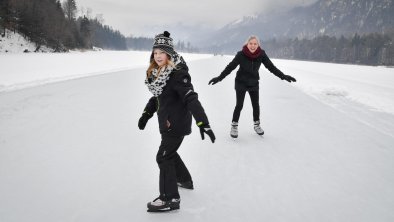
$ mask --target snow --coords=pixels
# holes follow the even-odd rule
[[[296,87],[319,101],[329,105],[338,110],[347,113],[352,113],[351,117],[363,122],[363,123],[375,128],[381,132],[393,136],[394,134],[394,84],[394,68],[352,65],[322,63],[285,60],[274,60],[275,64],[281,67],[283,72],[290,75],[294,75],[297,79]]]
[[[1,34],[0,37],[0,53],[18,53],[23,52],[26,50],[30,52],[34,52],[36,50],[37,46],[33,43],[29,41],[24,37],[18,33],[16,31],[15,33],[9,30],[6,30],[6,34],[3,38]],[[53,52],[53,50],[45,46],[41,46],[39,51],[42,52]]]
[[[236,20],[230,23],[229,26],[236,26],[244,22],[249,20],[253,20],[257,18],[258,16],[256,14],[252,14],[254,15],[245,16],[242,18]]]
[[[150,52],[136,51],[94,51],[82,52],[74,51],[70,53],[27,53],[18,53],[8,54],[4,53],[0,54],[0,67],[2,67],[2,73],[0,76],[0,92],[13,90],[66,80],[90,76],[97,75],[140,67],[145,67],[149,62]],[[185,59],[192,60],[210,57],[213,55],[201,54],[190,54],[186,53],[182,54]]]
[[[394,188],[394,131],[386,131],[386,125],[369,125],[370,120],[383,121],[393,125],[393,115],[388,107],[372,107],[374,98],[382,102],[393,97],[391,69],[380,67],[352,66],[282,60],[272,60],[282,71],[297,78],[297,83],[290,85],[261,68],[260,98],[263,127],[266,133],[263,138],[254,134],[252,122],[252,109],[250,101],[246,98],[239,125],[239,138],[234,141],[229,136],[231,116],[235,104],[234,73],[215,86],[208,86],[208,81],[219,74],[233,57],[213,56],[193,60],[186,58],[195,88],[204,107],[217,138],[214,144],[201,140],[197,127],[193,125],[193,133],[185,138],[179,152],[193,176],[195,191],[181,190],[181,210],[163,214],[146,213],[146,203],[158,196],[158,168],[154,159],[160,142],[156,116],[151,119],[143,132],[137,128],[138,119],[150,95],[143,83],[147,63],[128,67],[119,65],[118,71],[110,71],[105,75],[98,75],[0,93],[0,221],[230,221],[393,221]],[[90,74],[96,72],[105,73],[87,61],[75,64],[71,70],[60,62],[65,58],[55,54],[42,60],[21,55],[13,60],[22,64],[14,73],[24,75],[24,66],[33,66],[27,61],[48,61],[40,66],[43,71],[53,69],[54,73],[66,69],[71,72],[70,76]],[[106,64],[119,60],[146,61],[146,55],[109,52],[97,52],[107,59]],[[87,57],[91,56],[103,63],[99,54],[87,53]],[[12,63],[2,62],[1,68],[7,70]],[[28,82],[34,79],[29,77],[26,81],[21,77],[17,82]],[[70,57],[80,58],[78,53],[69,53]],[[104,69],[117,70],[115,66]],[[56,68],[55,64],[62,64],[61,68]],[[370,97],[363,101],[365,95]]]

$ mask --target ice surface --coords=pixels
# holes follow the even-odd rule
[[[218,140],[212,145],[209,140],[202,141],[195,124],[192,135],[186,137],[179,152],[193,176],[195,191],[181,190],[181,210],[169,213],[157,214],[146,213],[146,203],[158,196],[158,168],[154,159],[160,142],[156,114],[149,122],[144,132],[138,129],[137,122],[150,95],[143,83],[146,67],[136,67],[111,73],[0,93],[0,221],[95,221],[301,221],[394,221],[394,193],[394,136],[381,125],[365,124],[372,120],[392,122],[392,114],[372,109],[357,99],[362,90],[353,91],[353,85],[364,86],[372,98],[379,98],[378,94],[392,98],[390,83],[382,83],[391,80],[386,73],[386,68],[355,66],[341,76],[324,75],[346,67],[340,65],[299,63],[295,61],[274,60],[275,64],[284,72],[297,78],[297,84],[290,84],[261,69],[260,98],[262,126],[265,131],[264,137],[257,136],[253,129],[251,102],[246,98],[239,125],[239,138],[234,141],[229,135],[232,112],[235,105],[234,73],[215,86],[208,86],[208,81],[222,71],[232,57],[217,57],[188,61],[193,83]],[[370,69],[374,72],[374,78],[367,78]],[[74,70],[84,70],[85,66],[79,65]]]

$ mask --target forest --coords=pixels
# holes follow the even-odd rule
[[[154,39],[153,38],[141,37],[136,37],[130,36],[126,38],[127,47],[130,49],[135,50],[148,50],[148,51],[152,49],[152,45],[154,41]],[[190,42],[178,41],[175,43],[174,47],[177,51],[184,52],[192,53],[196,53],[200,52],[200,49],[196,47],[192,46]]]
[[[272,39],[267,41],[263,41],[262,46],[271,57],[287,59],[317,61],[337,63],[345,63],[371,65],[379,65],[394,66],[394,46],[393,42],[394,32],[385,34],[379,33],[374,33],[361,35],[357,34],[349,37],[340,36],[342,37],[329,36],[325,35],[316,37],[312,39],[292,39],[280,40]]]
[[[57,52],[66,51],[70,49],[90,49],[94,46],[106,49],[123,50],[127,50],[126,39],[119,31],[113,30],[109,25],[103,25],[99,18],[92,18],[88,13],[78,16],[78,12],[77,5],[75,0],[66,0],[62,2],[58,0],[1,0],[0,5],[0,35],[4,36],[7,29],[14,32],[18,32],[37,45],[37,51],[43,44],[53,49]]]

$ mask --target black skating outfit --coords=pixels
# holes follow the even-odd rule
[[[151,69],[149,74],[145,80],[145,83],[154,96],[150,98],[138,123],[138,127],[142,130],[148,121],[156,111],[158,117],[159,129],[162,139],[156,158],[160,171],[159,188],[160,192],[160,196],[153,201],[147,204],[148,210],[153,212],[179,209],[180,202],[180,198],[178,190],[178,185],[185,188],[193,189],[193,183],[190,173],[177,152],[185,136],[191,134],[192,115],[200,129],[200,133],[203,140],[206,133],[214,143],[215,137],[211,129],[205,112],[198,99],[198,95],[194,91],[190,76],[188,72],[188,68],[182,57],[181,57],[173,50],[173,40],[170,35],[166,30],[163,34],[156,35],[151,56],[151,64],[154,64],[154,54],[159,48],[161,52],[165,52],[175,67],[168,65]]]
[[[202,106],[198,99],[198,94],[194,91],[190,76],[186,64],[183,63],[178,65],[177,69],[172,72],[162,93],[157,97],[151,97],[145,108],[144,113],[150,117],[156,112],[158,117],[160,131],[162,139],[156,158],[160,171],[160,177],[159,181],[160,191],[160,199],[166,201],[180,197],[178,191],[177,182],[192,182],[191,176],[187,168],[180,157],[177,152],[185,136],[191,133],[192,114],[195,119],[198,126],[209,126],[209,122]]]
[[[235,82],[236,98],[236,104],[233,115],[232,122],[238,122],[243,105],[246,92],[248,92],[250,96],[253,109],[253,117],[254,121],[259,121],[260,117],[259,96],[259,70],[262,63],[271,73],[272,73],[281,79],[290,80],[286,79],[290,77],[282,73],[271,61],[267,55],[259,46],[255,53],[252,54],[249,50],[245,45],[242,50],[237,53],[235,57],[226,67],[219,76],[211,80],[210,83],[216,83],[222,80],[234,70],[238,65],[239,68],[236,74]]]

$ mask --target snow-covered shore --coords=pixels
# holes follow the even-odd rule
[[[4,91],[8,91],[50,83],[89,76],[96,75],[142,67],[147,67],[149,60],[150,52],[136,51],[91,51],[89,52],[51,53],[31,53],[27,54],[23,53],[4,53],[0,54],[0,65],[1,69],[0,82],[0,92]],[[212,57],[212,55],[204,54],[193,54],[183,53],[184,58],[190,61],[198,59]]]
[[[28,40],[23,36],[17,32],[9,31],[11,30],[6,30],[4,37],[0,34],[0,54],[2,53],[6,53],[10,54],[14,53],[33,52],[37,50],[37,48],[36,44],[31,42]],[[38,51],[39,52],[53,52],[54,50],[47,47],[46,46],[42,46]]]

